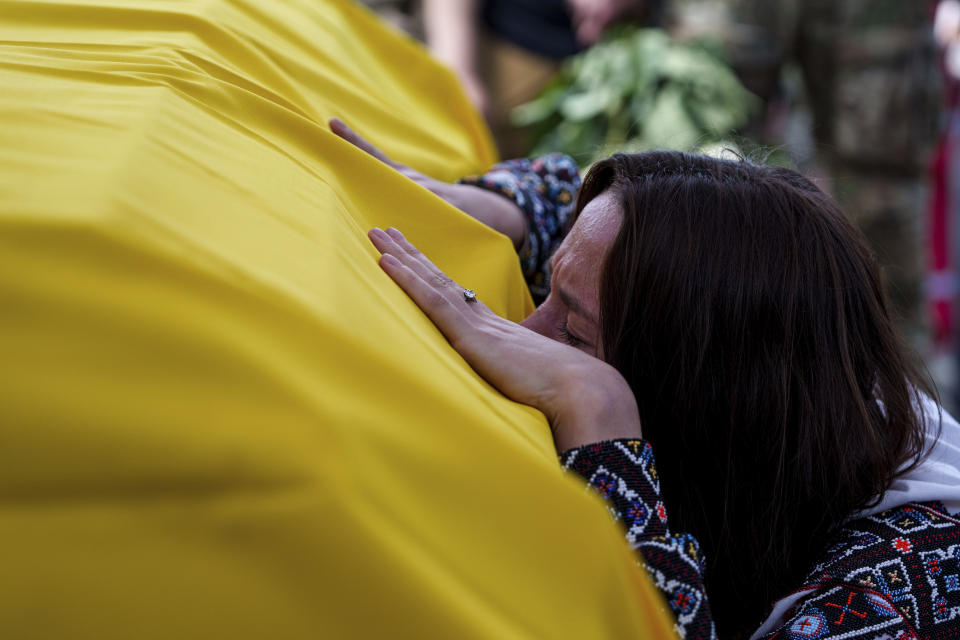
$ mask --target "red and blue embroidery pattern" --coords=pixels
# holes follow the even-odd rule
[[[697,540],[688,534],[672,534],[668,529],[667,511],[660,499],[660,484],[650,443],[640,440],[621,440],[580,447],[561,456],[565,468],[574,470],[586,479],[589,485],[607,500],[612,516],[623,524],[628,542],[639,551],[653,583],[663,593],[676,621],[676,629],[683,638],[715,638],[715,632],[703,582],[704,562]]]
[[[784,616],[779,627],[763,636],[764,640],[960,640],[960,521],[946,513],[939,504],[912,504],[848,522],[797,591],[802,596]],[[640,552],[644,566],[675,617],[677,631],[687,640],[716,638],[704,582],[705,563],[696,540],[690,535],[670,533],[651,446],[643,440],[620,440],[589,445],[561,454],[562,466],[575,471],[606,499],[613,517],[623,523],[629,543]]]

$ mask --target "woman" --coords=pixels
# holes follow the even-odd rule
[[[552,282],[547,300],[520,325],[501,319],[438,270],[396,230],[372,230],[369,237],[382,254],[380,265],[413,299],[476,370],[508,397],[539,409],[548,417],[563,465],[578,472],[609,501],[687,638],[731,637],[850,638],[960,638],[960,520],[954,518],[960,474],[939,448],[930,451],[939,431],[937,412],[894,330],[875,261],[862,236],[824,193],[792,170],[672,152],[614,156],[592,167],[578,193],[573,226],[551,258]],[[504,206],[503,219],[552,190],[541,185],[507,188],[514,202],[484,190],[490,209],[472,209],[472,193],[405,172],[479,217]],[[334,130],[371,153],[380,153],[337,123]],[[890,488],[913,474],[922,479],[898,493]],[[951,418],[944,423],[951,438],[959,430]],[[924,454],[940,465],[931,477]],[[519,247],[538,242],[514,235]],[[540,225],[527,211],[528,231]],[[532,168],[529,164],[514,166],[516,176]]]

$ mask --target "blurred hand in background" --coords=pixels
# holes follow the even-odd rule
[[[566,0],[578,42],[584,47],[592,45],[601,39],[606,29],[619,20],[626,18],[642,18],[647,8],[647,0]]]

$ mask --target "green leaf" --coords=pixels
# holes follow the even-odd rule
[[[688,150],[726,138],[744,125],[758,101],[743,88],[736,76],[712,48],[699,43],[674,42],[665,31],[618,25],[599,43],[585,52],[567,60],[558,75],[537,99],[519,107],[513,113],[512,122],[531,128],[535,152],[563,151],[584,164],[616,150],[642,150],[656,147]]]
[[[700,140],[702,132],[689,116],[684,105],[682,92],[675,87],[666,87],[660,93],[645,123],[643,139],[649,148],[675,149],[687,151],[693,149]]]
[[[559,113],[561,104],[568,91],[567,86],[556,84],[548,87],[538,98],[512,109],[510,120],[516,126],[529,126],[547,119],[551,116]]]
[[[567,96],[560,105],[560,113],[565,119],[575,122],[582,122],[619,108],[620,97],[610,86],[602,86],[587,92]]]

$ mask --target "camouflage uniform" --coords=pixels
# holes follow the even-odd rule
[[[918,347],[923,342],[922,281],[925,265],[922,234],[925,207],[925,168],[938,125],[938,72],[931,23],[935,0],[729,0],[735,24],[728,37],[731,60],[748,87],[768,102],[775,94],[782,65],[790,57],[801,67],[812,113],[818,162],[831,177],[828,185],[846,211],[859,223],[877,252],[896,309],[903,318],[903,326]]]

